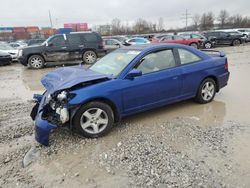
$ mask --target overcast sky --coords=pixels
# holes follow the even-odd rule
[[[125,22],[132,24],[137,19],[141,17],[149,21],[156,22],[160,16],[164,19],[164,24],[165,28],[184,27],[185,25],[184,20],[180,19],[187,8],[191,15],[198,14],[209,11],[213,11],[216,15],[221,9],[226,9],[231,14],[241,14],[245,16],[250,16],[250,0],[244,0],[231,1],[227,0],[147,0],[70,0],[1,0],[0,13],[0,26],[28,26],[32,25],[43,26],[49,26],[50,24],[48,15],[48,11],[50,9],[54,26],[58,27],[62,27],[64,23],[79,23],[86,22],[91,25],[110,23],[113,18],[118,18]]]

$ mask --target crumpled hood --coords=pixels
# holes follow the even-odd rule
[[[54,93],[56,91],[70,88],[78,84],[90,81],[107,78],[111,79],[112,77],[111,76],[95,72],[89,69],[87,69],[82,66],[76,66],[72,67],[68,67],[60,68],[56,70],[49,73],[42,78],[41,81],[43,85],[50,94]]]

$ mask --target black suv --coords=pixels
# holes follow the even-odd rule
[[[213,31],[211,32],[207,32],[203,34],[210,40],[215,42],[215,44],[220,44],[236,46],[241,44],[244,43],[243,35],[239,33],[240,34],[230,34],[230,32],[217,31]]]
[[[33,68],[38,69],[43,67],[50,62],[70,62],[77,60],[81,60],[86,63],[92,64],[92,63],[96,62],[97,58],[105,55],[106,53],[103,45],[103,41],[101,37],[98,33],[92,32],[75,32],[68,34],[62,34],[54,35],[49,38],[43,43],[41,45],[26,47],[19,51],[18,55],[18,59],[24,66],[28,66]]]

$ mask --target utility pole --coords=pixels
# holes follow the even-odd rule
[[[49,11],[49,16],[51,28],[53,28],[52,18],[51,17],[51,13],[49,9],[48,13]]]
[[[185,21],[185,29],[187,32],[188,22],[188,21],[191,17],[192,19],[190,12],[189,14],[187,8],[185,14],[182,14],[181,20],[182,19],[186,20]]]

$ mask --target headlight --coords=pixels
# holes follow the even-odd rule
[[[20,49],[18,51],[18,57],[22,56],[23,55],[23,51],[24,50]]]
[[[63,91],[57,95],[57,99],[60,101],[62,101],[66,99],[67,99],[67,92],[65,91]]]

